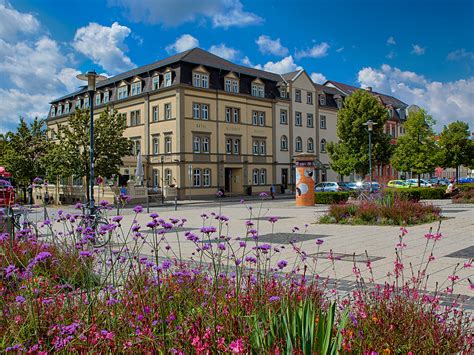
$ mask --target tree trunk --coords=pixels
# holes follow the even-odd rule
[[[421,175],[422,174],[418,173],[418,187],[420,187],[421,183]]]
[[[458,183],[459,179],[459,165],[457,165],[456,168],[456,174],[455,172],[456,176],[455,174],[456,179],[456,183]]]

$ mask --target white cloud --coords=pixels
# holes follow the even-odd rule
[[[278,56],[286,56],[288,53],[288,48],[284,47],[281,43],[280,38],[278,38],[274,40],[269,37],[270,36],[264,35],[260,35],[256,41],[256,43],[258,46],[261,53],[266,54],[272,54]]]
[[[214,54],[227,60],[234,60],[237,56],[239,53],[239,51],[233,48],[229,47],[228,47],[224,44],[222,43],[218,45],[213,45],[209,48],[209,52],[213,53]]]
[[[393,50],[391,50],[386,56],[387,59],[394,59],[397,55],[397,53]]]
[[[329,50],[330,46],[328,43],[324,42],[317,44],[310,48],[305,49],[300,51],[297,50],[295,53],[295,57],[298,59],[306,57],[317,58],[323,57],[327,55]]]
[[[199,46],[199,42],[196,38],[189,34],[183,34],[183,35],[176,39],[176,41],[166,47],[166,51],[171,54],[172,53],[179,53]]]
[[[411,53],[417,55],[424,55],[425,53],[426,48],[421,46],[417,44],[413,44]]]
[[[243,61],[241,61],[243,65],[250,67],[255,67],[250,60],[248,56],[246,56],[241,60]]]
[[[313,82],[320,84],[322,84],[327,81],[327,78],[321,73],[319,73],[313,72],[310,76]]]
[[[243,6],[239,0],[205,0],[201,1],[189,0],[108,0],[109,6],[117,6],[123,8],[126,16],[133,21],[138,22],[143,22],[149,24],[162,24],[165,26],[176,26],[188,22],[194,22],[211,21],[213,27],[220,27],[227,28],[233,26],[240,27],[262,23],[263,19],[255,14],[244,11]]]
[[[361,69],[358,74],[358,80],[362,87],[372,86],[375,91],[382,92],[391,95],[400,99],[408,104],[415,104],[426,109],[433,117],[437,122],[438,129],[451,121],[458,120],[462,120],[470,123],[471,127],[474,127],[474,117],[472,114],[472,104],[474,101],[474,77],[448,82],[431,81],[422,75],[409,71],[403,71],[397,68],[385,64],[379,69],[368,67]]]
[[[113,73],[119,73],[137,67],[125,53],[126,49],[125,40],[131,33],[131,29],[116,22],[109,27],[95,23],[91,23],[84,27],[79,28],[76,32],[74,39],[73,46],[76,50],[92,60],[94,63],[98,64],[107,71]]]
[[[253,66],[258,69],[262,69],[266,71],[272,72],[280,74],[291,72],[293,71],[302,69],[302,67],[297,65],[294,61],[293,57],[291,55],[286,57],[279,61],[275,62],[269,61],[265,64],[264,63],[263,67],[260,65]]]
[[[396,45],[396,42],[393,36],[391,36],[387,39],[386,44],[389,45]]]
[[[461,49],[460,49],[450,52],[447,57],[448,60],[461,60],[463,59],[474,60],[474,52],[467,51],[463,48]]]
[[[336,52],[340,53],[341,52],[345,49],[345,47],[341,47],[337,49],[336,48]]]
[[[40,23],[32,14],[22,13],[13,8],[8,1],[0,1],[0,38],[6,40],[14,40],[19,33],[28,34],[34,33],[38,31],[40,27]]]

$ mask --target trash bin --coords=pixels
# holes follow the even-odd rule
[[[247,195],[250,196],[252,195],[252,186],[248,186],[247,189]]]
[[[284,185],[280,185],[280,190],[281,194],[285,194],[285,189]]]

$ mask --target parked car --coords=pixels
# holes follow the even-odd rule
[[[341,186],[336,182],[322,182],[315,185],[314,190],[316,192],[337,192],[344,191],[343,187]]]
[[[373,183],[368,182],[364,182],[362,185],[362,189],[365,190],[369,191],[371,189],[372,192],[379,192],[380,190],[380,184],[377,182],[371,182]]]
[[[405,181],[401,180],[390,180],[387,184],[388,187],[395,188],[409,188],[410,186]]]
[[[464,177],[459,179],[459,183],[474,183],[474,177]]]
[[[435,178],[437,177],[429,179],[429,183],[433,185],[433,186],[437,185],[438,186],[447,186],[449,184],[449,180],[445,178]]]
[[[406,183],[408,183],[410,187],[418,187],[418,179],[408,179],[407,178]],[[420,179],[420,187],[432,187],[432,184],[427,181],[423,179]]]
[[[350,191],[354,190],[353,186],[351,185],[355,183],[347,182],[338,182],[339,187],[341,187],[343,191]]]

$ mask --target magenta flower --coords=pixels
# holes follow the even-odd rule
[[[278,296],[271,296],[269,299],[270,302],[275,302],[280,300],[280,297]]]
[[[279,219],[278,217],[272,216],[274,217],[269,217],[268,220],[270,223],[276,223]]]
[[[134,212],[138,214],[139,213],[143,212],[143,207],[140,205],[138,205],[134,207],[133,210]]]
[[[324,242],[325,241],[321,239],[317,239],[316,242],[317,245],[322,245]]]
[[[26,299],[22,296],[20,295],[21,296],[17,296],[15,299],[18,304],[20,304],[24,303]]]
[[[113,218],[112,216],[112,221],[118,223],[123,219],[123,216],[114,216]]]
[[[282,260],[278,262],[277,265],[280,270],[284,268],[288,265],[288,262],[286,260]]]
[[[205,226],[200,229],[201,233],[209,234],[214,233],[216,232],[216,228],[212,226]]]

